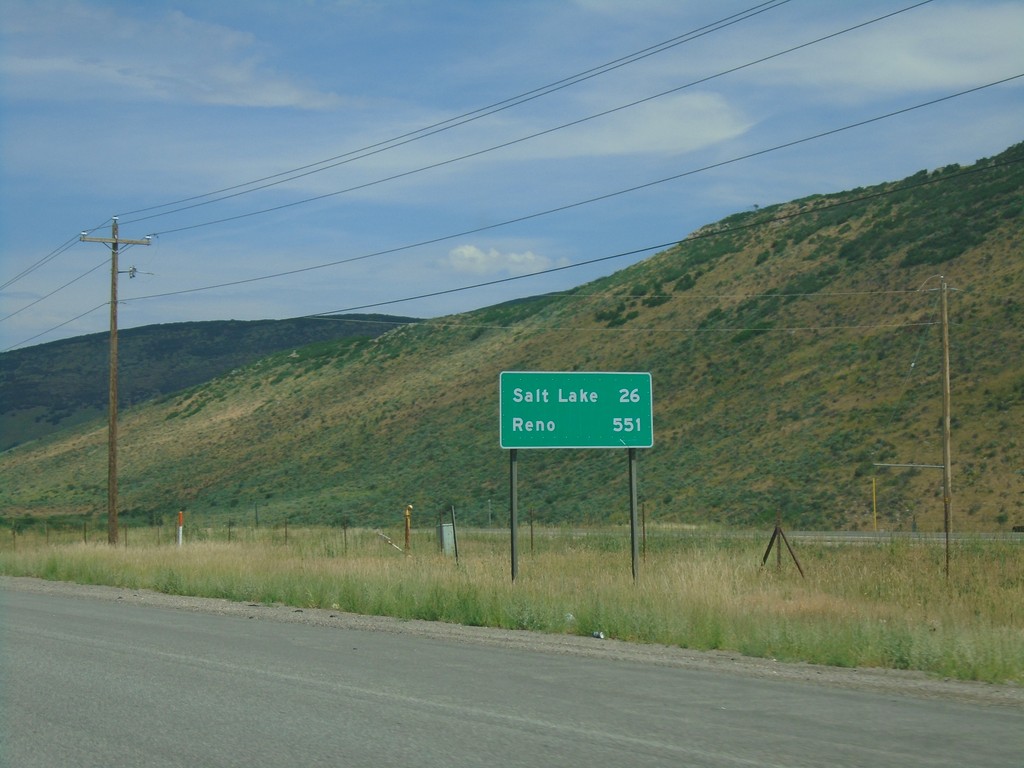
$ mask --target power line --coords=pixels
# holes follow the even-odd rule
[[[5,352],[13,350],[45,335],[61,328],[94,312],[107,307],[109,303],[105,302],[61,323],[24,340],[3,350]]]
[[[910,294],[920,292],[916,289],[891,289],[887,290],[836,291],[796,292],[728,293],[706,293],[687,291],[685,297],[696,300],[739,300],[777,298],[803,298],[807,297],[840,298]],[[676,293],[653,293],[635,294],[621,293],[611,290],[587,293],[575,291],[545,293],[545,297],[558,297],[564,299],[616,298],[620,299],[639,300],[650,298],[678,297]]]
[[[1,323],[40,303],[68,287],[76,283],[89,275],[107,262],[102,262],[89,269],[50,292],[40,297],[5,316],[0,319]],[[36,268],[42,265],[42,261],[36,265],[37,266],[25,272],[17,278],[11,280],[4,286],[9,285]],[[54,252],[54,256],[64,252],[70,248],[70,245],[65,244],[59,252]],[[76,241],[78,241],[89,232],[96,230],[85,230],[80,236],[76,237]],[[133,245],[129,244],[124,250],[130,249]]]
[[[43,296],[42,296],[17,310],[1,318],[0,322],[3,322],[38,304],[64,289],[77,282],[106,264],[108,262],[104,261],[97,264],[90,269]]]
[[[611,327],[607,326],[569,327],[545,326],[549,332],[674,333],[800,332],[838,330],[896,329],[901,328],[925,328],[938,325],[938,321],[894,322],[785,326],[719,326],[653,327],[649,326]],[[820,292],[808,293],[803,292],[791,293],[769,292],[758,294],[685,294],[685,298],[714,299],[741,298],[806,298],[869,297],[916,294],[923,294],[924,290],[920,289],[887,289],[871,291]],[[514,326],[495,324],[453,321],[443,318],[423,320],[415,325],[448,329],[507,329]],[[606,297],[625,298],[620,295],[604,292],[588,294],[566,293],[550,293],[529,298],[538,301],[551,298],[565,299],[576,298],[602,298]],[[410,298],[405,300],[446,294],[519,278],[507,279],[447,290]],[[335,319],[335,315],[330,312],[304,316],[308,318]],[[375,304],[336,311],[344,312],[367,308]],[[399,326],[410,323],[394,323]]]
[[[670,39],[558,81],[422,128],[331,158],[277,174],[192,197],[128,212],[122,216],[155,210],[193,201],[267,182],[272,182],[245,191],[124,222],[128,224],[170,214],[235,197],[289,181],[373,155],[516,106],[598,76],[749,19],[785,4],[791,0],[770,0]],[[78,240],[77,236],[4,284],[0,289],[7,287],[40,267],[62,253]],[[373,182],[379,184],[401,176]],[[164,233],[183,231],[175,228]],[[95,227],[85,231],[89,233],[100,227]],[[466,158],[456,158],[444,164]],[[417,173],[425,169],[410,172]]]
[[[51,261],[68,250],[79,241],[79,235],[76,234],[39,260],[8,280],[0,286],[0,290],[5,289],[17,282]],[[95,227],[87,231],[88,233],[100,227]],[[110,222],[109,218],[104,224]]]
[[[160,298],[246,284],[298,274],[396,253],[539,218],[655,186],[798,145],[939,103],[1022,77],[1023,73],[1009,78],[956,93],[845,126],[736,157],[617,191],[472,229],[391,248],[311,266],[260,276],[199,287],[138,297],[134,300]],[[931,179],[903,186],[897,190],[879,192],[815,209],[819,211],[863,201],[924,185],[1014,163],[1021,160],[1008,160],[978,169],[972,169],[938,179]],[[788,220],[804,213],[783,214],[769,220],[773,222]],[[677,244],[676,242],[637,249],[636,253]],[[692,236],[688,239],[724,234],[726,230]],[[599,262],[619,256],[598,258]],[[585,261],[577,265],[582,266],[594,261]],[[745,227],[727,229],[734,232]],[[761,222],[745,226],[761,226]]]
[[[358,150],[296,169],[302,171],[343,158],[345,163],[360,158],[351,156],[371,149],[375,151],[360,156],[365,157],[385,150],[377,147],[391,148],[401,144],[388,145],[395,141],[435,128],[434,133],[447,129],[438,126],[454,127],[469,121],[462,119],[475,115],[474,119],[505,109],[614,69],[737,23],[775,8],[790,0],[772,0],[664,42],[546,86],[410,133]],[[475,152],[343,190],[262,210],[203,223],[166,230],[162,234],[178,232],[268,213],[396,180],[403,177],[475,157],[626,109],[747,68],[892,17],[932,2],[932,0],[924,1],[762,58],[633,102],[514,140]],[[184,199],[179,201],[137,210],[129,213],[138,213],[199,199],[293,173],[289,171],[215,192]],[[193,205],[124,222],[130,224],[207,204],[199,203]],[[42,264],[46,259],[10,281],[7,286]],[[290,178],[296,179],[319,171],[309,171]],[[240,192],[227,197],[235,197],[246,192]],[[273,182],[278,184],[290,179]],[[269,184],[257,189],[274,185]]]
[[[853,198],[847,198],[813,208],[776,215],[723,229],[693,233],[684,240],[652,246],[557,268],[561,270],[663,248],[679,246],[698,240],[734,234],[738,232],[787,221],[912,190],[1002,168],[1024,162],[1024,157],[989,162],[983,166],[966,169],[936,177],[904,184]],[[137,301],[211,290],[297,274],[414,248],[501,226],[508,222],[503,222],[478,229],[350,258],[294,270],[208,286],[137,297],[129,301]],[[308,315],[305,317],[337,319],[333,315],[371,306],[381,306],[409,301],[415,297],[408,297],[355,308],[349,308]],[[8,351],[60,328],[80,318],[76,317],[10,347]],[[497,282],[507,282],[547,274],[547,270],[503,279]],[[458,292],[493,284],[489,282],[453,289],[448,292]],[[721,298],[709,294],[706,298]],[[785,296],[774,292],[773,296]]]
[[[139,221],[194,208],[268,188],[377,154],[477,120],[556,92],[728,27],[784,5],[791,0],[771,0],[633,53],[554,82],[418,129],[319,161],[275,174],[210,192],[166,203],[126,212],[121,215],[127,216],[179,205],[230,192],[234,194],[134,220]],[[234,192],[246,187],[254,187],[241,192]]]
[[[890,18],[934,1],[924,0],[913,5],[761,58],[622,105],[495,145],[343,189],[277,205],[258,210],[165,230],[157,234],[169,234],[201,228],[280,211],[362,190],[474,158],[513,146],[631,108],[737,72]],[[135,223],[196,207],[189,206],[158,214],[138,218],[125,223]]]
[[[737,228],[726,231],[711,233],[683,241],[660,244],[542,270],[523,275],[519,275],[496,279],[459,287],[419,294],[402,298],[371,303],[311,315],[307,317],[327,317],[332,315],[446,295],[515,281],[528,278],[552,274],[557,272],[663,249],[685,244],[694,240],[734,233],[741,228]],[[705,299],[742,298],[789,298],[815,296],[837,297],[864,296],[912,293],[917,291],[887,291],[871,291],[794,293],[772,292],[757,294],[736,294],[726,295],[704,294],[692,294],[690,298]],[[605,294],[619,298],[630,298],[620,294]],[[756,226],[763,226],[774,221],[759,222]],[[652,294],[647,294],[636,298],[649,298]],[[807,213],[816,213],[823,209],[817,209]],[[596,294],[590,294],[583,297],[592,298]]]
[[[531,277],[552,274],[557,272],[598,263],[666,248],[677,244],[672,242],[619,253],[533,272],[526,275],[520,275],[486,281],[467,286],[440,290],[399,299],[372,303],[336,310],[332,312],[318,313],[319,316],[328,316],[332,314],[347,312],[428,298],[511,282]]]
[[[888,323],[868,323],[792,326],[720,326],[708,328],[698,326],[674,327],[563,327],[553,326],[545,329],[550,332],[593,333],[603,333],[658,334],[731,334],[747,332],[766,333],[781,333],[814,332],[844,330],[858,330],[924,328],[939,325],[938,321],[928,322]],[[429,320],[416,325],[427,327],[438,327],[448,329],[507,329],[512,326],[463,324]]]
[[[0,286],[0,291],[7,288],[46,264],[69,249],[77,240],[77,236],[66,241],[48,254],[39,260],[8,280]]]
[[[573,203],[557,208],[507,221],[497,225],[475,229],[463,234],[471,234],[498,226],[519,222],[605,200],[736,163],[809,142],[947,101],[1024,77],[1024,72],[1003,79],[897,110],[885,114],[743,155],[606,194]],[[443,166],[490,150],[479,152],[446,161],[347,189],[281,205],[266,209],[228,217],[214,221],[168,230],[158,234],[166,234],[199,228],[278,211],[299,205],[328,198],[413,174],[428,169]]]
[[[131,300],[143,300],[212,290],[293,275],[403,251],[538,218],[643,189],[815,140],[957,98],[1024,77],[1022,73],[944,96],[868,119],[716,163],[610,193],[500,222],[393,248],[301,268],[234,281],[138,297]],[[847,205],[941,181],[948,180],[1020,162],[1017,158],[991,163],[985,166],[945,175],[938,179],[929,179],[825,206],[808,211],[776,216],[769,220],[690,237],[718,235],[744,228],[780,221],[842,205]],[[67,324],[63,323],[14,346],[18,346]],[[638,249],[636,253],[677,244],[672,243]],[[369,305],[378,306],[411,300],[406,298]],[[597,262],[621,257],[626,253],[613,256],[598,258]],[[539,272],[515,277],[521,279],[545,273]],[[596,261],[591,260],[569,266],[583,266]],[[506,282],[514,278],[505,278],[500,282]],[[337,312],[350,310],[333,310]]]

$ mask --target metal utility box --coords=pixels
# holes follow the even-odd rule
[[[455,556],[455,540],[454,525],[451,523],[444,523],[437,526],[437,540],[439,550],[446,556]]]

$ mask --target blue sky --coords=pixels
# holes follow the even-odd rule
[[[911,7],[914,0],[715,0],[273,0],[225,1],[5,0],[0,11],[0,285],[0,351],[108,329],[109,251],[101,244],[77,242],[79,232],[110,236],[110,216],[118,215],[121,238],[154,236],[152,245],[121,249],[121,267],[139,272],[120,276],[120,327],[193,320],[283,318],[360,307],[539,271],[681,240],[694,229],[740,210],[904,177],[918,171],[990,156],[1024,139],[1024,78],[748,159],[752,154],[1024,73],[1024,2],[936,0],[847,32],[843,30]],[[644,258],[643,253],[488,287],[361,310],[433,317],[574,286]],[[707,33],[490,114],[475,112],[710,26]],[[475,119],[454,126],[445,122],[470,113]]]

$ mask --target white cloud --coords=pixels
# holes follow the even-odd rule
[[[28,99],[147,100],[177,103],[258,107],[288,107],[313,110],[337,107],[343,100],[335,94],[319,91],[276,69],[269,54],[253,35],[216,24],[195,20],[177,10],[148,18],[139,9],[134,17],[105,8],[72,3],[13,3],[6,9],[0,66],[7,93]]]
[[[925,6],[776,60],[750,71],[752,79],[769,84],[812,87],[837,100],[848,100],[921,89],[948,89],[968,87],[1018,74],[1024,64],[1021,41],[1024,36],[1024,4],[1010,3],[979,5],[964,4]]]
[[[552,259],[529,250],[522,252],[502,252],[495,248],[483,249],[475,245],[465,244],[452,249],[442,263],[456,271],[478,275],[492,275],[497,274],[524,275],[550,268],[556,265]]]
[[[559,147],[561,156],[606,156],[651,153],[677,154],[692,151],[739,136],[751,128],[751,122],[725,99],[715,94],[696,92],[663,97],[596,119],[581,126],[567,129]]]

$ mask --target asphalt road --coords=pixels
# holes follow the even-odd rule
[[[1024,765],[1024,709],[1019,705],[990,705],[890,691],[883,693],[726,671],[593,656],[526,642],[511,647],[414,633],[265,620],[257,607],[227,615],[132,602],[8,589],[0,586],[0,764],[12,768],[183,766],[470,766],[547,768],[557,766],[853,766],[1006,767]]]

